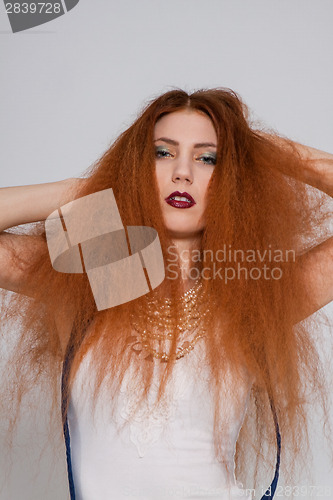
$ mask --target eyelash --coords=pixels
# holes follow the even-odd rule
[[[206,160],[202,162],[209,165],[215,165],[216,163],[216,157],[217,156],[213,155],[204,154],[199,157],[199,161],[200,159],[204,159]],[[169,155],[173,156],[168,149],[163,148],[163,149],[156,148],[155,153],[155,157],[158,158],[166,158],[168,154]]]
[[[215,156],[207,155],[201,155],[200,159],[201,158],[205,158],[209,161],[204,161],[204,163],[211,165],[216,165],[216,158]]]
[[[167,156],[164,153],[171,155],[171,153],[166,149],[162,149],[156,148],[155,150],[155,154],[156,158],[164,158]],[[161,154],[161,156],[158,155]]]

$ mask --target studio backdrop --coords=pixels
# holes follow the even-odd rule
[[[253,119],[298,142],[333,153],[333,69],[331,61],[333,56],[333,4],[331,0],[205,0],[124,0],[72,1],[49,2],[42,10],[39,3],[5,2],[0,3],[1,110],[0,187],[49,182],[77,176],[94,162],[120,133],[128,127],[148,100],[168,90],[179,88],[189,91],[202,88],[225,87],[235,90],[250,108]],[[11,478],[1,477],[1,499],[57,500],[67,498],[68,490],[64,447],[55,455],[47,450],[39,462],[39,453],[47,441],[47,430],[43,412],[44,401],[40,401],[40,422],[31,422],[28,409],[22,417],[14,455],[13,471]],[[309,500],[315,497],[333,499],[333,472],[330,468],[325,441],[317,432],[317,414],[313,409],[312,447],[315,459],[315,484],[309,484],[306,477],[292,487],[305,486],[300,497]],[[332,326],[324,324],[318,346],[331,378],[333,370],[332,362],[328,363],[333,344]],[[332,304],[325,308],[332,325]],[[16,332],[7,332],[9,340]],[[59,442],[63,438],[59,424]],[[2,455],[0,464],[7,461]]]

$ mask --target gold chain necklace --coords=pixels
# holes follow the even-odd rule
[[[202,282],[198,280],[191,289],[186,292],[175,302],[168,298],[162,300],[147,298],[146,308],[139,311],[140,315],[145,318],[145,328],[140,327],[139,323],[133,314],[131,317],[131,324],[136,333],[126,339],[133,352],[144,355],[146,360],[158,359],[162,362],[166,362],[172,359],[179,360],[192,350],[200,338],[204,337],[206,332],[202,325],[206,316],[209,312],[208,306],[204,292]],[[176,352],[171,355],[161,347],[171,343],[176,336],[181,344],[177,347]],[[179,321],[176,327],[176,333],[172,327],[172,311],[177,309]]]

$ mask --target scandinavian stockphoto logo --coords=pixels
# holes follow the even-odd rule
[[[110,188],[83,197],[70,202],[49,215],[45,222],[47,244],[52,265],[55,270],[64,273],[82,273],[86,272],[96,304],[98,310],[104,310],[128,302],[148,293],[162,283],[165,277],[165,269],[162,251],[157,231],[153,227],[141,226],[123,226],[112,188]]]
[[[45,2],[20,0],[7,2],[9,1],[4,0],[5,7],[13,33],[14,33],[29,29],[53,20],[59,17],[74,8],[78,4],[79,0],[53,0]]]

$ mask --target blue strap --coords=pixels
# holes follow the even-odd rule
[[[73,350],[68,345],[63,365],[62,375],[61,390],[61,405],[62,413],[63,429],[66,451],[67,468],[70,496],[70,500],[75,500],[75,490],[73,476],[71,459],[70,438],[67,415],[66,409],[67,405],[68,397],[68,393],[67,389],[70,370],[72,360],[73,356]]]
[[[62,396],[62,409],[63,429],[66,451],[67,467],[70,497],[71,500],[76,500],[73,476],[71,459],[70,438],[67,415],[66,409],[68,398],[68,389],[67,391],[70,370],[73,359],[74,351],[70,341],[67,348],[63,365],[61,390]],[[275,407],[272,399],[270,397],[270,403],[273,415],[276,432],[277,446],[277,456],[275,474],[271,484],[262,497],[261,500],[272,500],[274,496],[276,489],[279,476],[281,445],[281,437]]]
[[[272,399],[270,397],[270,403],[273,415],[276,433],[277,447],[277,458],[276,463],[275,474],[270,486],[269,487],[261,498],[261,500],[272,500],[274,496],[277,486],[279,475],[280,462],[281,448],[281,437],[279,429],[278,421],[276,412],[274,404]]]
[[[75,495],[75,490],[73,477],[71,460],[70,439],[68,424],[67,417],[65,423],[63,427],[64,436],[65,440],[66,452],[67,465],[68,477],[70,496],[70,500],[75,500],[76,496]]]

